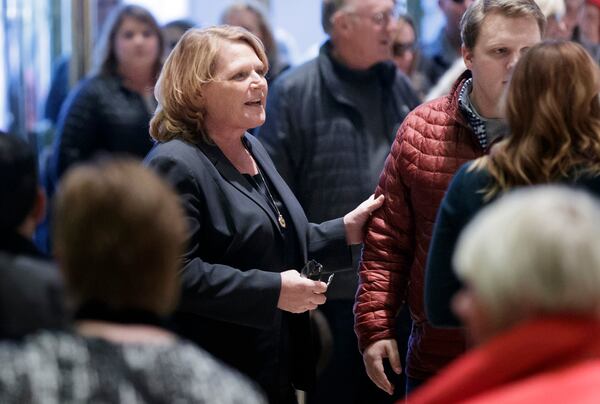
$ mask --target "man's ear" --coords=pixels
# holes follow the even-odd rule
[[[480,344],[490,338],[493,334],[491,324],[491,319],[487,311],[478,297],[469,287],[464,287],[456,293],[452,299],[451,304],[452,310],[466,328],[467,336],[471,343],[476,345]]]
[[[351,22],[350,20],[351,16],[346,12],[338,10],[333,15],[331,18],[331,25],[333,30],[342,35],[346,35],[349,30],[351,26]]]
[[[467,48],[464,44],[461,47],[461,52],[463,59],[464,62],[467,68],[467,69],[471,70],[472,68],[473,60],[473,53],[472,49]]]

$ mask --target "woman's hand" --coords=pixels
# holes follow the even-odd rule
[[[373,194],[366,200],[353,210],[344,216],[343,220],[345,227],[346,237],[348,245],[358,244],[362,243],[364,236],[364,227],[372,212],[381,207],[384,201],[384,195],[380,195],[376,200]]]
[[[315,281],[302,277],[298,271],[294,270],[289,270],[281,273],[281,279],[282,281],[281,290],[277,306],[279,309],[293,313],[302,313],[308,310],[313,310],[326,301],[326,297],[324,293],[327,291],[327,285],[323,282],[319,281]]]

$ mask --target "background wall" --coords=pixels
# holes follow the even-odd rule
[[[42,114],[52,70],[63,54],[70,54],[72,50],[70,33],[71,19],[70,5],[87,3],[92,7],[98,0],[0,0],[0,43],[4,46],[0,54],[0,129],[9,129],[24,136],[30,132],[44,130],[37,127]],[[260,0],[269,4],[270,16],[276,37],[287,45],[291,64],[298,64],[316,55],[319,46],[326,38],[320,24],[320,14],[321,0]],[[151,10],[161,24],[174,19],[187,18],[197,22],[200,27],[217,24],[222,12],[233,0],[123,0],[124,2],[140,4]],[[421,40],[425,41],[433,39],[443,21],[437,6],[438,0],[396,0],[401,8],[408,7],[420,22]]]
[[[278,38],[288,44],[291,60],[295,65],[317,54],[318,46],[327,38],[322,30],[320,21],[322,0],[268,0],[272,24]],[[168,2],[161,0],[131,0],[128,2],[141,4],[152,10],[159,22],[164,23],[177,18],[189,18],[195,21],[201,26],[207,26],[217,24],[223,11],[232,1],[228,0],[172,0]],[[443,18],[437,6],[438,0],[398,0],[399,6],[405,9],[407,1],[413,3],[411,8],[420,7],[424,17],[421,27],[421,38],[425,41],[432,40],[443,22]]]
[[[270,0],[270,17],[277,37],[284,40],[289,47],[291,54],[292,61],[296,63],[307,58],[309,49],[317,47],[326,38],[320,26],[320,12],[321,0]],[[152,11],[161,24],[177,18],[190,18],[201,26],[208,26],[217,24],[223,11],[232,1],[223,0],[219,1],[211,0],[184,0],[176,1],[172,0],[167,3],[163,0],[132,0],[128,2],[144,5]]]

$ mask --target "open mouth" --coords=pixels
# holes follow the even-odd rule
[[[245,105],[252,106],[262,106],[262,102],[259,98],[258,100],[254,100],[246,102]]]

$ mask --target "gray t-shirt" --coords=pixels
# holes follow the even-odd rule
[[[477,111],[471,99],[470,95],[472,88],[472,77],[463,84],[459,94],[459,104],[460,108],[468,122],[483,150],[487,150],[497,141],[509,133],[509,129],[507,123],[501,119],[490,119],[482,117]]]
[[[65,332],[43,332],[28,338],[22,345],[11,343],[0,344],[0,403],[215,403],[267,403],[255,386],[241,375],[219,363],[208,354],[188,342],[180,341],[163,345],[137,344],[116,344],[102,339],[85,337]]]

